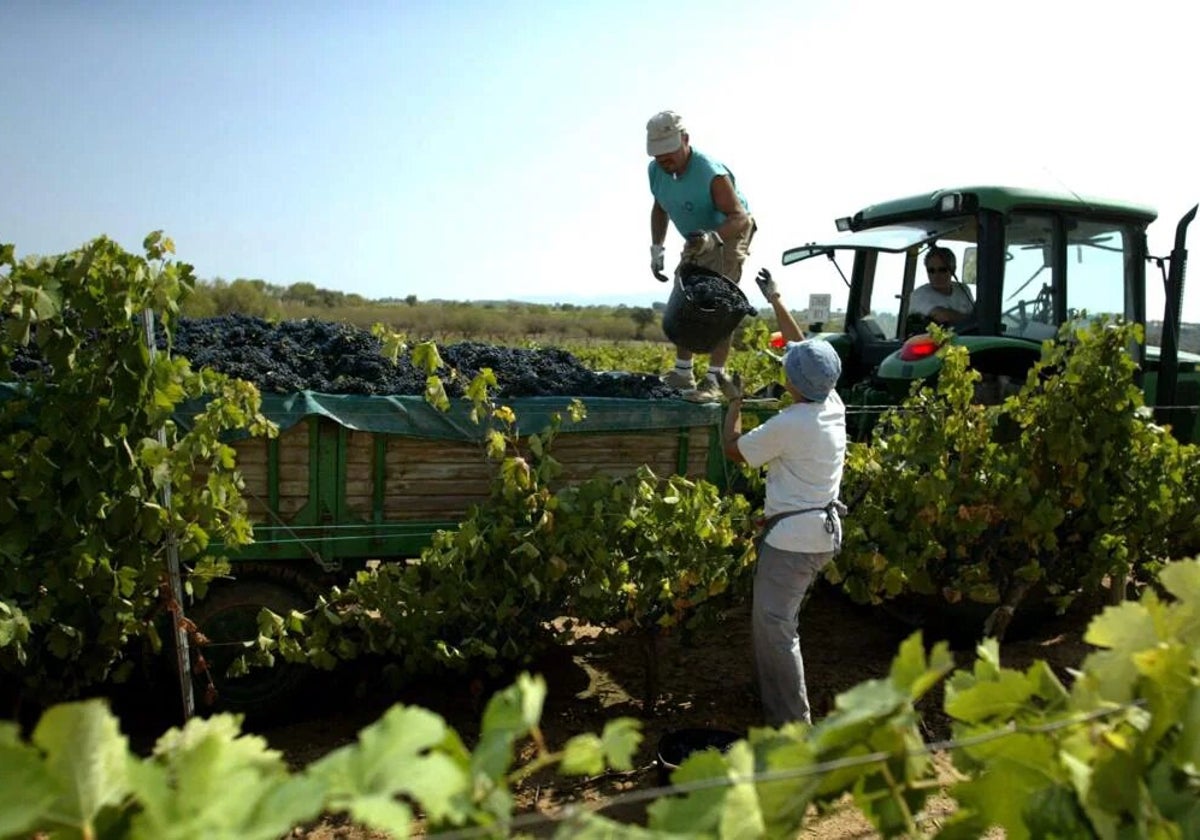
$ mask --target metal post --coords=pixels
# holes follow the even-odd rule
[[[1198,205],[1192,207],[1177,223],[1175,243],[1169,259],[1169,273],[1166,279],[1166,300],[1163,322],[1156,395],[1156,419],[1159,423],[1170,424],[1177,439],[1187,442],[1191,431],[1181,429],[1187,410],[1178,406],[1178,344],[1188,251],[1186,247],[1187,229],[1197,214]]]
[[[180,687],[184,722],[190,720],[195,711],[188,636],[184,626],[184,600],[178,549],[174,534],[169,528],[166,535],[167,568],[170,593],[174,603],[171,615],[176,657],[176,666]],[[148,309],[143,311],[142,316],[150,359],[152,366],[157,354],[154,330],[154,312]],[[162,488],[162,504],[169,513],[172,504],[170,483]],[[165,448],[167,444],[166,429],[161,427],[158,431],[158,440]]]

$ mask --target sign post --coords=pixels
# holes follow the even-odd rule
[[[810,294],[807,312],[807,320],[808,324],[821,324],[829,320],[831,303],[831,294]]]

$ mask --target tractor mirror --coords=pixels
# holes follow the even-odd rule
[[[977,267],[977,246],[970,246],[965,249],[963,259],[963,269],[961,279],[962,282],[969,285],[975,285],[976,281]]]

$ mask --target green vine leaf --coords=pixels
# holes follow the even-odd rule
[[[28,836],[50,808],[62,796],[62,789],[45,767],[40,752],[20,742],[18,728],[14,723],[0,722],[0,767],[4,768],[5,783],[0,786],[0,837]]]
[[[721,785],[693,791],[682,797],[659,799],[648,807],[649,827],[658,831],[683,834],[694,832],[701,836],[718,836],[729,790]],[[729,773],[725,762],[715,749],[693,753],[671,775],[672,784],[683,785],[690,782],[724,778]]]
[[[432,821],[461,820],[469,808],[472,783],[468,770],[468,754],[457,735],[450,730],[440,716],[419,708],[396,706],[360,734],[358,742],[331,753],[310,767],[309,773],[328,787],[332,807],[349,811],[358,819],[374,828],[401,836],[407,835],[411,810],[392,801],[398,796],[410,797],[422,803]]]
[[[600,774],[604,769],[604,746],[599,736],[589,733],[585,733],[571,738],[564,747],[560,768],[563,775],[587,776]]]
[[[411,356],[413,364],[428,374],[432,374],[445,366],[435,343],[431,341],[424,341],[417,344],[412,350]]]
[[[58,705],[46,711],[34,730],[31,741],[45,756],[45,769],[63,792],[50,809],[56,823],[76,829],[86,836],[94,836],[97,819],[106,808],[118,805],[130,792],[127,739],[120,733],[117,722],[102,701],[91,701]]]
[[[270,840],[288,832],[292,826],[313,819],[319,814],[326,794],[322,781],[303,775],[291,776],[279,752],[269,749],[263,738],[242,734],[237,717],[222,714],[208,719],[193,718],[184,727],[171,730],[158,740],[151,758],[131,764],[130,775],[142,806],[131,822],[131,840],[182,840],[199,837],[257,840]]]
[[[633,759],[639,746],[643,739],[640,721],[630,718],[617,718],[606,723],[601,736],[601,743],[606,763],[614,769],[625,771],[633,769]]]

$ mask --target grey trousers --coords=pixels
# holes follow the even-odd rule
[[[753,589],[752,616],[752,639],[758,680],[766,725],[776,728],[790,721],[811,721],[798,628],[798,616],[805,594],[821,570],[834,556],[835,552],[805,553],[784,551],[763,543],[757,561]]]

